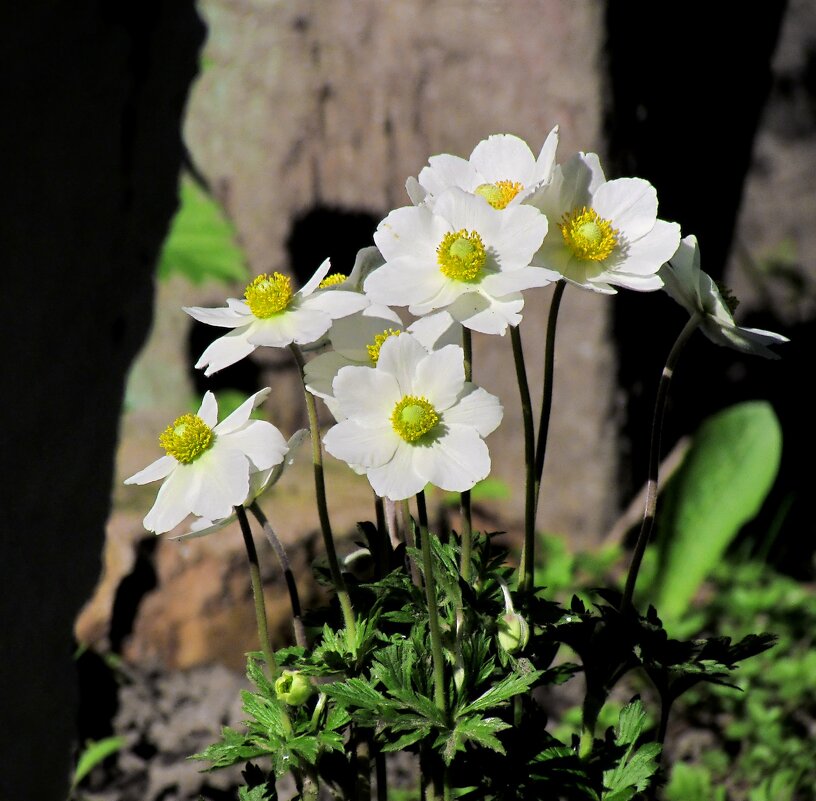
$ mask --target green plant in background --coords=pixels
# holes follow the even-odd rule
[[[693,437],[691,446],[677,472],[668,484],[658,520],[657,576],[652,597],[669,627],[684,613],[701,584],[719,562],[744,524],[755,517],[772,486],[779,468],[782,444],[781,428],[772,408],[767,402],[758,401],[739,404],[722,411],[704,421]]]
[[[180,275],[197,285],[209,280],[214,280],[227,283],[244,280],[248,274],[245,255],[236,243],[236,233],[234,225],[229,221],[220,205],[190,177],[183,177],[180,184],[180,205],[172,223],[160,257],[157,273],[160,279],[165,280],[174,275]]]

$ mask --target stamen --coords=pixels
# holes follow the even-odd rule
[[[166,453],[182,464],[188,464],[194,461],[213,445],[215,436],[211,428],[198,416],[188,413],[177,418],[159,437],[159,443]]]
[[[439,416],[434,408],[426,398],[408,395],[402,398],[395,406],[390,418],[394,431],[405,441],[411,443],[415,442],[434,428],[439,421]]]
[[[500,180],[494,183],[488,183],[482,184],[475,189],[475,193],[485,198],[492,207],[500,210],[506,208],[508,205],[524,187],[521,183],[507,180]]]
[[[458,231],[446,234],[437,249],[438,262],[441,272],[448,278],[465,282],[475,282],[479,279],[486,260],[485,246],[478,232],[462,229]]]
[[[610,255],[618,243],[618,230],[613,228],[611,222],[603,218],[593,209],[584,206],[564,215],[559,225],[564,241],[567,246],[578,259],[592,261],[602,261]]]
[[[244,296],[253,315],[260,319],[267,319],[283,311],[288,307],[293,295],[291,285],[291,279],[287,276],[275,271],[272,275],[262,274],[256,277],[246,288]]]
[[[366,346],[369,357],[373,365],[376,366],[379,358],[381,348],[383,344],[388,338],[399,335],[403,332],[399,329],[389,328],[376,335],[371,343]]]
[[[318,286],[318,289],[323,289],[341,284],[348,279],[347,275],[340,273],[335,273],[328,276],[321,281]]]

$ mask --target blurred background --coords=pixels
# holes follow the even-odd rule
[[[816,313],[816,192],[816,12],[807,0],[763,4],[746,14],[741,6],[665,5],[594,0],[214,0],[109,4],[87,1],[70,4],[38,3],[3,15],[0,61],[7,122],[1,135],[6,156],[5,400],[13,423],[1,436],[11,511],[0,540],[3,577],[1,703],[6,716],[0,798],[64,798],[69,774],[88,741],[108,743],[77,795],[97,799],[227,799],[236,775],[203,776],[184,758],[206,746],[222,723],[238,720],[243,653],[257,646],[241,538],[236,529],[181,544],[145,532],[141,523],[158,487],[123,487],[122,480],[159,456],[157,433],[212,389],[224,409],[263,385],[273,387],[264,414],[288,436],[307,422],[289,352],[264,350],[208,379],[191,366],[218,332],[190,320],[181,305],[216,306],[240,294],[252,275],[280,269],[303,283],[327,256],[344,273],[388,211],[409,202],[403,186],[437,152],[465,156],[490,133],[516,133],[537,153],[551,127],[560,125],[559,162],[578,150],[599,152],[608,177],[643,176],[657,187],[661,215],[699,238],[703,268],[736,292],[739,324],[779,331],[792,338],[773,362],[729,352],[696,335],[677,369],[663,450],[680,458],[690,447],[714,501],[732,498],[739,510],[711,532],[683,531],[689,549],[653,560],[642,582],[696,560],[699,580],[671,597],[678,631],[714,625],[692,601],[769,585],[767,596],[720,610],[734,627],[799,624],[790,634],[800,694],[786,700],[805,718],[755,749],[770,764],[791,763],[791,777],[751,801],[806,798],[814,728],[813,665],[805,620],[816,619],[812,602],[814,524],[805,510],[814,443],[805,365],[811,363]],[[662,293],[606,297],[568,287],[560,312],[552,425],[538,521],[547,560],[540,579],[557,590],[620,579],[629,530],[638,517],[626,511],[645,481],[649,428],[659,372],[686,314]],[[523,519],[521,423],[508,337],[475,337],[475,380],[504,401],[505,421],[489,440],[494,471],[476,499],[477,522],[517,543]],[[322,597],[309,567],[321,554],[307,448],[261,504],[290,551],[308,604]],[[727,744],[747,738],[721,721],[682,729],[698,738],[676,760],[689,764],[701,793],[743,757],[745,779],[728,786],[728,799],[746,798],[759,755]],[[354,550],[355,522],[373,516],[368,484],[328,457],[329,501],[342,552]],[[527,293],[522,331],[532,387],[540,387],[549,288]],[[259,540],[276,647],[288,643],[288,602],[269,547]],[[718,427],[709,418],[745,400],[766,402]],[[772,725],[732,708],[730,723],[767,729]],[[48,771],[36,770],[33,741],[50,753]],[[685,508],[682,488],[702,479],[676,481],[671,508]],[[703,765],[699,754],[720,748],[727,761]],[[744,488],[724,460],[754,476]],[[439,493],[432,502],[443,517],[448,500]],[[774,684],[763,706],[779,701]]]

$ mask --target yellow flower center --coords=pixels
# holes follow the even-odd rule
[[[426,398],[409,395],[402,398],[395,406],[390,418],[394,431],[406,442],[413,443],[423,436],[436,426],[439,421],[439,416],[434,408]]]
[[[486,260],[485,247],[479,234],[475,231],[462,230],[447,233],[437,248],[438,263],[441,271],[448,278],[465,282],[474,282],[478,279]]]
[[[391,337],[400,335],[402,331],[398,329],[389,328],[376,335],[371,343],[366,346],[369,357],[373,365],[376,366],[379,358],[381,347],[386,340]]]
[[[500,210],[505,208],[524,187],[521,183],[507,180],[500,180],[494,183],[488,183],[482,184],[475,189],[475,193],[485,198],[492,207]]]
[[[593,208],[582,207],[565,214],[559,225],[565,244],[579,260],[601,261],[607,258],[612,252],[618,243],[618,230],[613,228],[611,222],[599,216]]]
[[[341,284],[348,279],[347,275],[340,273],[335,273],[328,276],[321,281],[318,286],[319,289],[323,289]]]
[[[255,278],[247,287],[244,294],[247,303],[254,316],[261,319],[267,319],[285,310],[288,306],[292,298],[291,278],[275,271],[272,275],[262,274]]]
[[[194,461],[213,445],[215,436],[211,428],[198,416],[188,413],[177,418],[159,437],[159,444],[168,454],[184,465]]]

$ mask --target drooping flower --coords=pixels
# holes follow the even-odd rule
[[[500,424],[503,411],[498,398],[464,380],[463,350],[452,344],[430,353],[410,334],[404,333],[386,340],[381,346],[376,368],[346,367],[340,370],[334,382],[333,391],[343,417],[323,438],[328,452],[366,474],[376,494],[394,500],[402,500],[420,491],[429,483],[450,491],[467,491],[490,472],[490,458],[484,438]]]
[[[773,359],[780,358],[767,345],[788,342],[788,338],[770,331],[737,326],[733,314],[736,305],[735,300],[724,294],[708,274],[701,270],[699,247],[695,236],[691,235],[682,239],[678,250],[668,263],[660,269],[665,291],[691,314],[700,316],[700,328],[709,339],[719,345],[730,347],[745,353],[759,355]]]
[[[234,507],[245,503],[250,493],[250,475],[267,470],[282,462],[288,450],[287,443],[277,428],[268,422],[250,419],[250,414],[269,394],[271,388],[265,388],[251,396],[231,414],[218,424],[217,401],[211,391],[206,393],[197,413],[181,415],[160,435],[159,442],[167,454],[126,480],[124,484],[145,484],[165,478],[153,506],[144,519],[145,528],[158,534],[171,530],[190,514],[216,521],[230,515]]]
[[[467,159],[447,154],[432,156],[428,165],[422,169],[417,179],[409,178],[405,186],[411,199],[417,206],[421,203],[432,206],[440,195],[449,187],[457,187],[485,198],[494,208],[501,209],[518,205],[533,191],[552,177],[558,138],[558,129],[556,125],[549,134],[537,159],[524,140],[510,134],[492,135],[478,144]]]
[[[679,225],[657,219],[657,194],[650,183],[640,178],[625,178],[607,181],[596,154],[579,153],[555,170],[551,181],[534,192],[526,201],[543,212],[558,231],[552,230],[533,259],[533,264],[556,272],[572,283],[598,292],[615,293],[618,286],[640,291],[658,290],[663,284],[657,273],[660,267],[674,255],[680,240]]]
[[[228,298],[226,308],[185,307],[184,311],[198,321],[233,330],[211,343],[196,363],[195,368],[204,368],[207,376],[244,358],[260,346],[282,347],[312,343],[324,335],[334,320],[352,314],[368,305],[368,299],[360,293],[331,287],[319,289],[320,284],[329,272],[330,263],[327,258],[305,285],[298,292],[293,292],[290,277],[277,272],[259,275],[246,288],[243,300]]]
[[[508,325],[517,325],[521,320],[522,290],[545,285],[561,276],[529,265],[547,232],[547,219],[532,207],[520,204],[500,211],[492,207],[484,198],[454,187],[446,190],[438,197],[432,209],[425,205],[405,207],[392,211],[380,224],[374,238],[386,263],[372,272],[365,281],[364,289],[374,302],[389,305],[408,305],[411,313],[421,315],[445,308],[454,319],[470,329],[486,333],[504,334]]]

